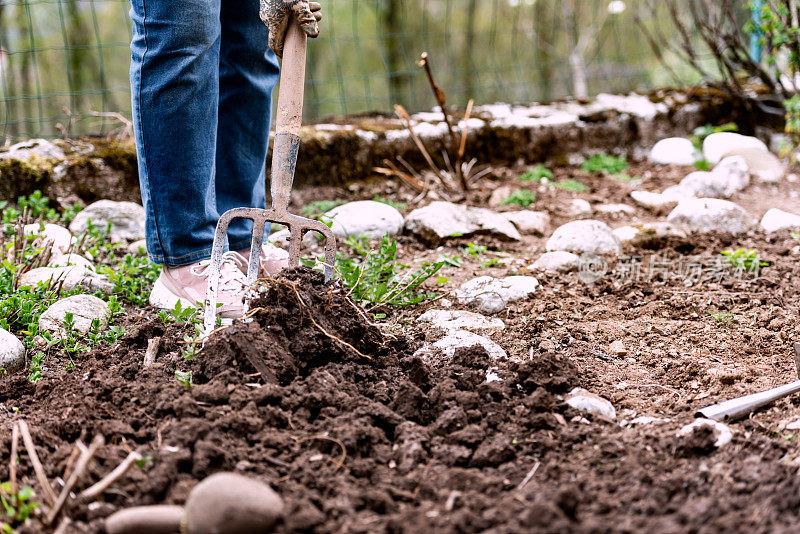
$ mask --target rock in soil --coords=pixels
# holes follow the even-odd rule
[[[153,506],[143,506],[123,509],[109,516],[104,523],[105,533],[110,534],[175,534],[179,532],[184,515],[184,508],[180,506],[168,505],[155,505]]]
[[[284,503],[278,494],[267,484],[235,473],[217,473],[207,478],[195,487],[190,494],[185,507],[185,534],[262,534],[270,532],[284,513]]]
[[[465,330],[470,331],[501,330],[505,329],[505,323],[500,319],[492,318],[488,318],[476,313],[460,310],[439,310],[433,309],[426,312],[416,320],[421,323],[428,323],[431,327],[447,330]]]
[[[752,176],[757,182],[766,183],[778,183],[784,178],[786,171],[785,167],[778,157],[771,153],[758,148],[741,148],[732,150],[726,153],[724,157],[737,156],[744,158]]]
[[[111,223],[110,235],[120,239],[133,240],[139,240],[145,238],[145,210],[141,205],[131,202],[118,202],[110,200],[100,200],[88,206],[77,215],[70,225],[70,231],[74,234],[80,234],[86,230],[90,220],[96,229],[105,230],[106,226]]]
[[[12,334],[4,329],[0,328],[0,368],[7,373],[12,373],[23,367],[25,363],[26,351],[23,343]]]
[[[565,400],[566,404],[578,410],[594,414],[600,415],[609,419],[616,419],[616,411],[613,405],[607,400],[582,388],[574,388],[567,396]]]
[[[504,349],[489,339],[471,332],[464,330],[456,330],[448,333],[447,336],[430,345],[423,346],[414,355],[428,359],[435,358],[438,351],[446,358],[453,357],[458,349],[471,349],[476,346],[482,348],[490,356],[495,359],[500,358],[507,358],[507,354]]]
[[[0,160],[5,159],[10,159],[27,160],[34,156],[42,158],[55,159],[63,159],[67,156],[62,149],[48,140],[42,139],[33,139],[24,141],[11,146],[8,151],[0,153]]]
[[[101,333],[107,327],[111,314],[109,307],[104,301],[91,295],[75,295],[58,301],[51,306],[39,317],[39,328],[53,334],[58,337],[65,337],[67,333],[64,323],[68,313],[73,314],[74,324],[73,331],[85,334],[91,330],[93,321],[98,319]]]
[[[537,212],[529,210],[520,210],[522,211],[504,212],[501,215],[511,222],[522,235],[545,235],[550,225],[551,216],[545,212]]]
[[[695,148],[691,141],[685,138],[674,137],[661,140],[654,145],[649,154],[649,158],[653,163],[662,164],[673,164],[685,166],[693,165],[696,159],[695,154]]]
[[[615,229],[614,234],[622,244],[630,244],[639,248],[658,250],[671,239],[687,239],[687,234],[682,230],[676,226],[667,222],[657,222],[634,226],[627,226]]]
[[[548,252],[539,257],[530,267],[531,270],[560,273],[569,272],[579,270],[581,263],[580,257],[572,253],[563,251],[558,251],[554,252]]]
[[[25,236],[39,236],[48,241],[52,241],[52,246],[54,254],[62,254],[68,251],[73,240],[72,234],[67,228],[54,224],[46,224],[42,225],[38,223],[33,223],[24,226],[23,231]]]
[[[686,199],[681,201],[668,217],[668,221],[691,232],[703,233],[718,232],[737,234],[743,233],[750,230],[756,223],[743,208],[732,202],[720,199]]]
[[[465,282],[456,292],[456,297],[460,303],[475,308],[481,313],[489,315],[499,313],[510,303],[524,299],[535,293],[540,284],[536,278],[528,276],[512,276],[498,279],[488,276],[484,276]]]
[[[332,221],[331,229],[335,235],[343,238],[354,237],[364,237],[375,240],[381,239],[386,235],[396,235],[402,230],[404,222],[402,214],[395,208],[387,204],[375,201],[357,201],[341,205],[325,213],[326,220]]]
[[[760,223],[761,227],[767,232],[770,233],[786,229],[800,229],[800,215],[795,214],[784,211],[777,208],[772,208],[765,213]]]
[[[86,258],[77,254],[72,253],[53,257],[48,264],[48,266],[53,268],[60,267],[77,266],[89,269],[94,269],[94,264]]]
[[[484,208],[473,207],[441,201],[436,201],[425,207],[414,210],[405,219],[405,229],[412,233],[417,235],[430,244],[435,245],[448,238],[457,237],[466,237],[476,234],[491,234],[504,240],[517,241],[521,239],[521,235],[512,223],[500,214]]]
[[[595,220],[580,220],[570,222],[558,228],[546,243],[547,252],[562,251],[600,254],[613,253],[620,253],[620,243],[606,223]]]
[[[83,265],[74,265],[66,267],[43,267],[31,270],[21,275],[19,279],[19,286],[36,288],[39,283],[52,283],[60,285],[63,290],[72,291],[81,288],[87,291],[100,291],[109,295],[115,287],[106,276],[99,274]]]
[[[678,186],[682,190],[691,196],[706,198],[729,198],[736,193],[745,189],[750,185],[750,172],[745,159],[737,155],[723,158],[711,172],[699,171],[692,172],[683,179]]]
[[[744,148],[754,148],[768,152],[768,148],[760,139],[731,132],[720,132],[709,135],[703,142],[703,154],[705,159],[712,163],[716,164],[727,154],[732,151]]]
[[[732,440],[732,431],[728,426],[720,422],[709,419],[701,418],[681,428],[676,435],[678,440],[678,450],[684,454],[689,455],[693,455],[708,454],[714,450],[727,446]]]
[[[664,194],[636,190],[638,191],[632,191],[629,195],[637,204],[657,214],[666,213],[670,211],[676,207],[678,203],[678,199]]]

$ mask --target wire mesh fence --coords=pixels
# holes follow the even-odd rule
[[[599,92],[623,92],[648,89],[674,80],[667,79],[633,19],[638,14],[646,25],[664,24],[641,0],[327,0],[323,34],[309,49],[306,119],[319,120],[329,116],[391,110],[394,104],[402,104],[411,110],[429,109],[435,105],[424,72],[416,65],[421,52],[428,51],[436,78],[448,95],[448,103],[463,106],[470,97],[478,103],[544,101],[567,96],[590,96]],[[0,0],[0,136],[6,141],[35,136],[71,136],[106,133],[120,126],[130,114],[128,79],[130,26],[128,0]]]

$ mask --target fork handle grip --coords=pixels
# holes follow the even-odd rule
[[[276,121],[276,134],[287,133],[295,135],[299,134],[302,121],[307,47],[307,37],[299,25],[296,17],[292,12],[289,22],[285,42],[282,62]]]

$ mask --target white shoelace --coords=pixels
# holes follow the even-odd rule
[[[247,285],[247,279],[241,270],[241,266],[246,266],[247,262],[245,258],[237,252],[225,252],[222,257],[223,259],[220,270],[220,276],[219,291],[233,291],[239,293],[243,292]],[[191,268],[191,274],[198,277],[207,278],[211,267],[211,260],[204,260]]]

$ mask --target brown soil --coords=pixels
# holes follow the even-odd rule
[[[605,278],[587,286],[576,275],[540,276],[541,291],[501,314],[507,330],[490,336],[507,350],[510,360],[494,361],[480,349],[462,350],[450,359],[423,360],[412,355],[421,343],[441,336],[413,323],[424,308],[443,306],[441,299],[412,309],[387,310],[392,330],[369,323],[373,316],[355,307],[340,288],[326,286],[318,275],[299,269],[267,283],[251,320],[218,333],[196,360],[186,361],[178,354],[187,326],[165,325],[158,319],[141,321],[117,346],[98,350],[78,360],[70,372],[55,370],[34,386],[21,373],[0,379],[0,458],[9,458],[11,424],[17,417],[27,420],[51,481],[74,464],[74,443],[101,433],[107,439],[81,488],[113,469],[132,449],[148,456],[148,461],[110,489],[97,503],[68,505],[74,532],[102,532],[103,518],[120,508],[137,504],[182,503],[196,482],[217,471],[233,470],[268,481],[286,500],[287,512],[279,532],[720,532],[796,532],[800,526],[799,432],[785,425],[800,418],[800,399],[788,398],[733,425],[733,443],[716,451],[711,433],[700,431],[680,441],[675,433],[706,405],[794,380],[792,343],[800,338],[800,241],[786,231],[768,236],[757,230],[743,236],[714,235],[662,242],[646,249],[628,248],[623,254],[680,262],[694,256],[717,257],[720,250],[752,247],[769,263],[756,280],[704,277],[687,286],[678,278],[630,281]],[[544,249],[544,237],[528,236],[514,245],[485,237],[451,241],[433,252],[411,237],[400,237],[401,261],[411,265],[445,254],[464,257],[463,267],[443,269],[442,297],[472,276],[517,274]],[[638,164],[628,174],[644,177],[641,184],[632,185],[566,168],[556,169],[556,180],[572,177],[588,186],[587,194],[546,188],[532,208],[550,212],[555,226],[567,220],[562,209],[573,197],[606,203],[630,203],[626,194],[634,187],[657,191],[678,182],[689,169]],[[759,218],[769,206],[788,207],[800,186],[789,182],[742,193],[733,199]],[[581,386],[609,399],[619,412],[615,421],[577,412],[564,404],[564,393]],[[385,197],[408,201],[413,195],[388,182],[354,187],[351,198]],[[496,187],[513,183],[516,172],[501,170],[485,181],[469,202],[483,205]],[[163,338],[156,364],[141,366],[147,344],[154,336]],[[637,207],[634,216],[602,219],[614,226],[656,220]],[[490,248],[480,259],[466,256],[459,249],[474,240]],[[36,488],[35,476],[23,451],[20,468],[22,481]],[[188,390],[176,381],[174,371],[192,371],[194,386]],[[334,196],[321,188],[297,195],[304,201]],[[643,426],[629,423],[639,415],[663,419]],[[497,268],[480,265],[487,257],[510,260]],[[623,341],[628,354],[612,353],[611,342]],[[486,383],[486,372],[491,366],[503,380]],[[8,464],[1,464],[0,481],[9,479]],[[23,532],[50,532],[37,524]]]

